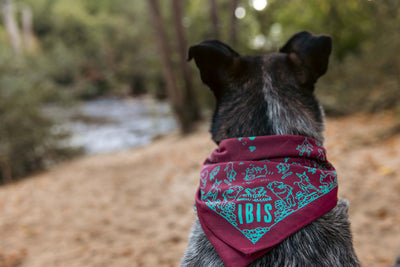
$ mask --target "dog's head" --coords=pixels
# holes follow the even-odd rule
[[[323,112],[314,95],[314,86],[318,78],[326,72],[331,51],[331,38],[327,36],[316,36],[304,31],[296,34],[277,52],[261,56],[241,56],[226,44],[215,40],[205,41],[193,46],[189,50],[188,59],[194,59],[200,71],[202,81],[209,86],[216,98],[216,107],[213,118],[211,129],[212,138],[218,144],[222,139],[246,136],[254,136],[291,134],[311,137],[323,142]]]

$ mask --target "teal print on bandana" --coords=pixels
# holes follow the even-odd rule
[[[232,186],[228,188],[230,189],[224,191],[223,195],[224,201],[234,200],[238,197],[239,193],[243,190],[243,187],[239,186]]]
[[[250,165],[246,170],[245,176],[244,179],[246,181],[253,180],[259,178],[264,178],[269,174],[266,165],[264,165],[264,167],[253,166],[255,165],[250,164]]]
[[[327,161],[324,148],[315,140],[309,137],[290,135],[269,136],[244,137],[221,140],[218,146],[204,162],[200,176],[200,183],[196,196],[196,210],[203,231],[224,261],[236,267],[235,259],[241,259],[242,255],[246,258],[241,266],[249,263],[261,254],[269,250],[294,233],[325,214],[337,205],[337,176],[334,167]]]
[[[312,145],[308,140],[309,139],[305,138],[303,143],[297,147],[298,152],[299,150],[299,155],[302,156],[305,154],[307,154],[307,156],[310,156],[310,154],[313,150],[313,146]]]
[[[203,190],[201,190],[202,194],[202,198],[206,199],[210,197],[214,200],[217,198],[218,194],[218,193],[222,190],[217,187],[221,184],[222,181],[218,181],[215,177],[218,173],[220,169],[220,166],[217,166],[212,170],[210,174],[209,180],[211,183],[214,179],[214,183],[209,191],[208,191],[205,195]],[[206,183],[206,178],[202,177],[201,178],[202,183],[204,180],[204,184],[202,185],[203,189],[205,189]],[[206,171],[204,175],[208,174],[207,173],[207,171]]]
[[[288,162],[289,158],[285,158],[285,162],[284,163],[280,163],[277,165],[278,173],[283,174],[283,177],[282,175],[281,179],[285,179],[285,178],[293,173],[294,172],[289,172],[290,164]]]
[[[328,193],[337,186],[336,172],[321,172],[319,181],[321,185],[313,185],[307,175],[306,171],[299,173],[290,172],[291,166],[299,166],[295,162],[287,163],[287,159],[285,163],[277,164],[278,173],[285,173],[291,176],[297,177],[296,181],[292,184],[288,184],[281,181],[273,181],[264,186],[253,188],[244,188],[241,186],[231,186],[225,190],[221,190],[220,187],[222,181],[218,181],[215,177],[219,171],[219,165],[212,170],[209,181],[213,180],[213,184],[210,190],[206,193],[202,192],[202,199],[210,209],[221,216],[238,230],[250,241],[255,244],[271,229],[286,217],[302,208],[317,199]],[[270,175],[267,170],[267,166],[262,167],[249,167],[243,180],[252,180],[258,177],[266,177]],[[237,173],[234,171],[235,163],[229,162],[224,169],[227,174],[227,180],[234,181]],[[266,222],[267,227],[256,227],[252,229],[247,228],[246,226],[259,222]],[[202,182],[207,173],[206,170],[202,176]],[[222,200],[217,196],[222,195]],[[285,164],[284,167],[280,164]]]
[[[237,199],[237,201],[248,201],[259,202],[272,201],[272,199],[271,197],[267,195],[267,191],[263,188],[265,187],[258,187],[253,189],[247,188],[245,189],[245,193],[240,195]]]
[[[320,160],[325,161],[326,160],[325,157],[324,150],[319,148],[318,151],[319,154],[318,157]]]
[[[250,144],[253,143],[252,141],[256,140],[256,137],[246,137],[248,138],[243,137],[239,137],[237,140],[244,146],[247,146],[250,142]],[[250,146],[248,147],[250,151],[250,152],[254,152],[256,150],[256,146],[252,145],[254,146]]]
[[[237,173],[236,172],[233,168],[233,163],[231,162],[229,162],[225,168],[224,170],[227,174],[227,179],[224,180],[225,183],[230,185],[233,180],[234,182]]]
[[[267,232],[269,231],[269,228],[267,227],[263,228],[261,227],[257,227],[259,228],[251,229],[245,229],[242,231],[245,236],[254,244]]]
[[[273,174],[273,172],[268,172],[267,165],[264,165],[264,167],[255,166],[251,164],[250,164],[248,168],[246,170],[246,174],[244,178],[242,178],[246,181],[255,180],[253,179],[262,178],[266,178],[268,174],[269,175]]]
[[[211,172],[210,175],[210,181],[214,180],[214,178],[218,173],[220,169],[220,166],[215,167]]]
[[[307,173],[305,172],[302,174],[296,173],[296,174],[300,179],[300,181],[296,182],[293,183],[296,184],[300,187],[299,188],[308,193],[309,193],[313,191],[318,191],[318,189],[310,183],[309,177],[305,174]]]

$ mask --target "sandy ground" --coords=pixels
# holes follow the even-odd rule
[[[69,162],[20,182],[0,188],[0,266],[14,267],[111,266],[177,266],[186,247],[188,234],[194,218],[192,208],[201,164],[215,146],[211,141],[206,127],[201,127],[198,132],[182,139],[178,134],[168,135],[147,147],[127,152],[86,157]],[[339,175],[339,194],[350,201],[350,211],[355,247],[363,266],[390,266],[400,251],[400,156],[400,135],[384,138],[382,134],[393,124],[393,117],[389,115],[371,116],[360,115],[347,118],[327,120],[326,143],[329,159],[337,168]]]

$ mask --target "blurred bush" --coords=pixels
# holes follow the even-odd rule
[[[345,60],[331,64],[331,68],[326,76],[321,82],[318,88],[318,94],[329,114],[334,115],[342,115],[357,112],[376,112],[388,109],[395,109],[400,107],[400,56],[397,52],[400,42],[400,37],[392,34],[391,35],[377,39],[373,45],[367,46],[363,46],[359,54],[347,56]]]
[[[334,58],[330,65],[330,69],[318,88],[321,89],[318,93],[329,114],[336,115],[347,114],[357,112],[378,112],[383,110],[400,108],[400,55],[397,50],[400,46],[400,1],[387,0],[380,3],[376,3],[370,19],[374,24],[368,29],[368,38],[363,38],[358,46],[357,50],[349,54],[344,58],[340,60]]]
[[[65,146],[65,141],[68,136],[67,132],[56,132],[53,126],[55,123],[45,116],[42,111],[44,104],[65,102],[65,98],[59,92],[54,84],[49,81],[44,74],[38,71],[39,67],[28,59],[24,63],[16,62],[14,57],[3,53],[0,56],[0,170],[0,184],[12,181],[30,173],[40,170],[62,160],[69,158],[80,153],[79,149],[72,149]]]
[[[159,75],[160,70],[157,65],[153,42],[146,17],[146,2],[136,0],[134,5],[121,0],[112,1],[74,0],[19,0],[32,7],[34,15],[34,31],[40,41],[40,52],[47,62],[46,66],[53,81],[58,84],[67,88],[75,95],[80,98],[87,99],[108,94],[127,96],[133,91],[132,86],[136,84],[135,77],[144,85],[150,84],[153,79]],[[147,89],[153,86],[143,86]]]

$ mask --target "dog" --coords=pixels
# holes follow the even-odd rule
[[[190,47],[188,53],[188,60],[194,59],[202,80],[212,91],[216,99],[216,107],[212,118],[211,129],[212,140],[218,145],[224,139],[255,136],[284,135],[297,135],[315,139],[322,144],[324,140],[323,134],[324,126],[324,112],[314,96],[314,87],[319,77],[326,73],[332,46],[331,37],[323,35],[317,36],[303,30],[292,36],[278,52],[260,56],[242,56],[226,44],[216,40],[209,40]],[[360,266],[352,244],[352,237],[348,215],[348,201],[339,198],[336,206],[328,212],[288,237],[269,251],[252,262],[247,266]],[[198,218],[191,229],[188,247],[181,261],[181,266],[224,266],[224,263],[206,236]]]

